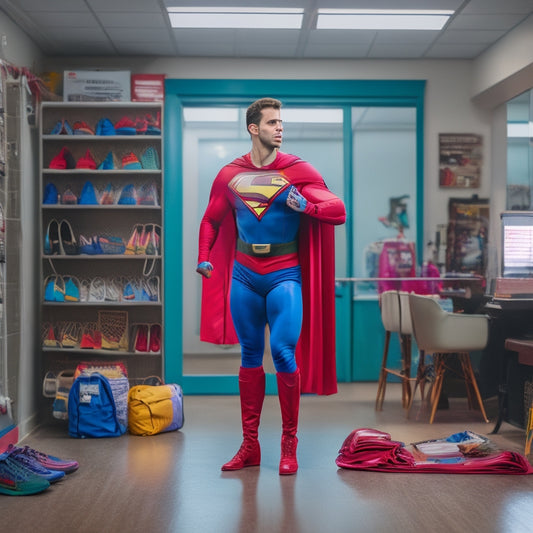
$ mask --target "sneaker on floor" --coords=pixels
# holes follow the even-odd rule
[[[69,459],[62,459],[34,449],[28,446],[20,447],[20,453],[32,458],[40,463],[41,465],[49,470],[55,470],[64,472],[68,474],[74,472],[79,468],[79,464],[77,461]]]
[[[32,473],[44,479],[50,483],[53,483],[65,477],[65,472],[61,471],[52,471],[42,465],[36,460],[22,453],[20,448],[10,445],[6,452],[13,461],[17,462]]]
[[[28,469],[24,467],[17,461],[13,459],[10,453],[6,452],[0,455],[0,494],[4,494],[18,496],[29,495],[39,493],[49,488],[50,484],[47,480],[33,473]]]

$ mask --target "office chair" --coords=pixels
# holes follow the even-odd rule
[[[409,294],[409,302],[414,336],[422,357],[426,354],[433,354],[433,360],[435,375],[435,379],[430,396],[431,415],[428,423],[433,423],[442,387],[448,359],[456,354],[459,359],[466,386],[469,409],[473,407],[473,399],[475,398],[485,422],[490,422],[487,418],[477,383],[470,360],[470,351],[481,350],[486,346],[488,339],[488,316],[480,315],[452,313],[444,311],[433,297]],[[417,375],[415,390],[420,381]]]

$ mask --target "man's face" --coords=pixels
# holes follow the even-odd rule
[[[282,141],[283,126],[280,116],[280,110],[269,107],[262,110],[262,117],[258,127],[258,133],[259,139],[264,146],[272,149],[281,147]]]

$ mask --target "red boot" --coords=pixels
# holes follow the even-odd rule
[[[261,458],[261,453],[258,438],[258,430],[263,403],[265,395],[265,375],[263,366],[253,368],[247,368],[241,367],[239,371],[239,384],[241,408],[241,413],[243,433],[243,441],[240,448],[234,457],[228,462],[222,466],[222,471],[237,470],[250,466],[256,466],[260,464]]]
[[[288,475],[296,473],[298,467],[296,451],[298,440],[296,436],[298,424],[298,420],[300,396],[300,372],[298,368],[294,373],[287,373],[277,372],[278,392],[282,418],[281,457],[279,467],[279,475]]]

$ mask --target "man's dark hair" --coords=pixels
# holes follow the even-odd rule
[[[246,114],[246,125],[247,129],[250,124],[254,124],[258,125],[260,123],[262,116],[262,109],[270,107],[276,109],[280,109],[282,105],[281,101],[276,99],[266,97],[268,98],[262,98],[252,103],[248,108]]]

